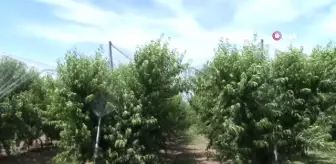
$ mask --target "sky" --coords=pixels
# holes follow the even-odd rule
[[[162,33],[171,38],[171,47],[177,49],[182,52],[186,51],[185,59],[190,60],[193,65],[201,65],[214,56],[214,51],[221,38],[229,39],[232,44],[243,44],[245,40],[251,40],[256,32],[271,49],[285,50],[291,42],[295,46],[304,46],[307,53],[317,44],[325,45],[336,36],[336,1],[330,0],[213,0],[206,1],[200,0],[75,0],[7,0],[0,3],[0,20],[1,24],[0,37],[0,53],[13,55],[29,64],[44,68],[55,68],[57,60],[61,60],[67,50],[75,48],[86,53],[92,53],[102,44],[107,51],[107,42],[112,40],[112,43],[128,56],[132,56],[138,46],[160,37]],[[129,60],[113,49],[115,63],[125,62]],[[284,38],[279,41],[274,41],[271,36],[274,31],[280,31]]]

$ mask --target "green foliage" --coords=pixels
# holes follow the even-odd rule
[[[182,63],[183,56],[175,51],[168,50],[169,42],[162,43],[161,39],[149,43],[135,53],[135,67],[137,75],[136,76],[139,83],[135,92],[136,97],[140,100],[143,108],[144,117],[149,118],[153,117],[156,119],[158,126],[154,128],[148,133],[143,135],[141,142],[148,142],[155,141],[150,146],[153,151],[157,150],[165,141],[160,139],[166,139],[162,135],[167,134],[165,135],[173,134],[172,130],[176,128],[180,123],[181,116],[185,116],[185,111],[181,110],[180,103],[183,99],[177,95],[186,90],[180,74],[185,71],[188,65]]]
[[[1,82],[0,87],[1,85],[0,113],[0,140],[2,145],[5,149],[7,154],[12,154],[11,146],[14,144],[19,145],[21,141],[24,141],[25,145],[28,146],[33,142],[31,141],[38,139],[42,134],[42,128],[41,112],[43,102],[40,96],[43,92],[40,86],[40,80],[37,74],[34,70],[27,70],[24,64],[8,57],[2,57],[0,61]]]
[[[60,131],[59,147],[63,150],[55,157],[54,162],[59,163],[71,162],[82,163],[92,160],[94,146],[97,129],[97,111],[102,112],[105,107],[104,102],[107,102],[107,112],[103,118],[100,142],[100,160],[112,163],[156,163],[160,160],[158,151],[163,149],[167,138],[185,125],[186,111],[185,103],[180,95],[184,88],[184,83],[180,77],[180,73],[186,69],[187,65],[182,64],[181,56],[177,52],[169,50],[168,43],[164,43],[159,39],[143,46],[135,54],[135,60],[112,71],[108,66],[108,62],[102,58],[100,49],[97,51],[95,57],[91,57],[84,55],[78,55],[78,51],[71,51],[66,55],[65,62],[58,65],[56,79],[46,82],[46,101],[49,102],[45,114],[48,119],[46,124],[56,126]]]
[[[151,164],[163,162],[159,152],[163,149],[167,149],[167,141],[174,138],[182,131],[192,126],[210,140],[209,147],[215,149],[220,160],[232,159],[237,163],[267,164],[274,163],[286,163],[294,161],[301,157],[335,150],[336,126],[336,46],[331,43],[325,47],[317,46],[310,55],[304,54],[302,49],[290,47],[288,51],[278,52],[274,58],[269,58],[266,50],[262,50],[256,36],[252,42],[246,42],[242,48],[238,48],[225,41],[219,43],[214,59],[207,63],[190,79],[181,76],[188,66],[182,62],[183,55],[169,48],[169,41],[164,41],[162,37],[138,48],[131,62],[110,70],[107,60],[103,58],[101,48],[93,55],[80,54],[77,50],[69,51],[65,56],[65,61],[58,64],[56,77],[39,75],[35,70],[28,70],[24,64],[7,57],[0,58],[0,143],[9,155],[13,152],[12,148],[23,141],[28,146],[34,141],[44,136],[49,140],[57,140],[57,144],[61,151],[54,158],[53,163],[81,163],[92,162],[99,118],[102,118],[99,145],[99,162],[118,164]],[[191,92],[193,95],[187,103],[184,99],[183,92]],[[322,159],[329,162],[335,163],[334,159]]]
[[[198,73],[194,80],[194,90],[195,96],[189,101],[202,120],[203,132],[211,141],[209,147],[215,148],[223,161],[227,158],[235,159],[238,163],[273,163],[277,161],[284,161],[299,153],[304,153],[308,149],[326,151],[335,148],[335,143],[330,141],[330,129],[332,124],[335,108],[334,93],[335,75],[334,71],[335,53],[332,46],[323,49],[319,48],[314,50],[311,56],[305,55],[301,49],[290,48],[288,52],[283,52],[276,54],[275,59],[271,60],[264,56],[260,47],[255,41],[247,43],[240,50],[226,42],[220,43],[215,58]]]

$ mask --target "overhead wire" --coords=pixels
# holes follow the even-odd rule
[[[0,56],[7,56],[12,58],[17,59],[24,62],[25,64],[29,63],[27,64],[31,64],[31,63],[36,65],[39,66],[45,66],[47,68],[53,68],[56,66],[52,66],[48,64],[36,61],[26,58],[19,56],[6,52],[0,52]]]
[[[26,73],[22,75],[19,78],[14,81],[11,81],[14,79],[12,78],[8,80],[3,84],[0,87],[0,99],[1,99],[7,95],[9,93],[13,91],[16,87],[21,85],[23,83],[29,78],[29,74]],[[9,53],[3,52],[1,52],[0,56],[6,56],[14,59],[18,59],[22,61],[23,60],[28,61],[32,63],[37,63],[40,65],[48,66],[49,68],[53,66],[51,66],[47,64],[39,62],[29,59],[17,56]],[[40,74],[47,71],[56,71],[52,69],[44,69],[38,73]],[[7,77],[8,79],[9,74],[6,76],[1,78],[1,82],[4,82]],[[23,62],[26,64],[24,61]],[[12,84],[9,84],[10,83]]]
[[[29,74],[25,74],[23,75],[18,79],[8,86],[4,85],[5,86],[0,89],[0,100],[4,97],[9,93],[14,90],[17,86],[19,86],[27,80],[28,80],[30,75]],[[39,71],[39,75],[43,73],[48,71],[52,72],[56,71],[53,69],[45,69],[40,72]]]
[[[123,52],[117,47],[113,44],[110,45],[122,55],[126,58],[130,60],[132,60],[131,57],[130,57]]]
[[[25,75],[20,75],[22,76],[14,81],[11,81],[12,79],[6,81],[6,83],[1,86],[0,87],[0,99],[1,99],[16,88],[18,86],[27,80],[29,76],[28,74],[23,74]],[[22,57],[6,52],[0,52],[0,56],[6,56],[10,57],[14,59],[18,59],[19,61],[23,61],[26,65],[28,60],[28,63],[37,65],[38,66],[43,66],[48,68],[52,68],[55,67],[48,64],[36,61],[26,58]],[[111,44],[112,48],[113,48],[116,50],[123,56],[127,59],[131,61],[132,59],[130,56],[125,53],[114,44]],[[56,71],[52,69],[44,69],[38,74],[41,74],[46,71]],[[7,77],[2,77],[0,81],[4,81],[9,75],[5,76]],[[121,63],[120,59],[119,61],[118,59],[119,63]],[[12,84],[9,84],[10,83]]]

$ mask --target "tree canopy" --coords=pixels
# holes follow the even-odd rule
[[[213,58],[190,77],[185,77],[183,73],[190,68],[190,63],[184,63],[182,54],[170,48],[169,41],[162,37],[138,47],[131,62],[111,69],[108,60],[103,57],[102,48],[90,55],[74,50],[66,52],[64,62],[59,62],[56,71],[58,76],[42,75],[34,69],[29,69],[19,61],[6,57],[0,58],[0,144],[9,156],[22,141],[27,148],[36,140],[56,141],[60,151],[53,159],[53,163],[84,163],[93,161],[94,150],[99,118],[102,118],[99,145],[98,160],[102,163],[125,164],[123,163],[138,164],[164,163],[160,150],[165,150],[169,141],[191,126],[197,126],[198,131],[210,140],[208,148],[215,149],[219,160],[224,161],[231,158],[235,163],[268,164],[291,163],[296,157],[308,155],[312,152],[327,152],[335,149],[336,127],[336,46],[332,43],[314,48],[310,54],[305,54],[302,48],[289,47],[287,51],[277,52],[274,57],[270,57],[267,49],[262,49],[256,38],[239,48],[226,41],[220,41]],[[192,93],[190,98],[186,101],[185,92]]]

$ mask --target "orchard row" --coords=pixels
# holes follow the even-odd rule
[[[326,152],[336,148],[333,139],[336,115],[336,55],[335,46],[330,44],[325,47],[317,47],[308,55],[304,54],[302,49],[290,48],[285,52],[278,52],[274,58],[268,57],[267,50],[263,50],[255,39],[239,49],[226,42],[220,42],[213,58],[191,77],[182,76],[190,65],[182,63],[183,55],[169,48],[169,43],[160,38],[141,47],[134,53],[134,60],[117,68],[111,69],[107,60],[103,58],[100,48],[94,55],[82,55],[77,50],[66,53],[64,62],[58,64],[56,76],[46,75],[41,77],[37,71],[27,69],[24,64],[7,57],[2,58],[0,62],[0,91],[1,95],[0,104],[0,143],[7,154],[13,153],[18,144],[24,142],[27,146],[43,136],[47,141],[54,140],[61,151],[52,159],[56,163],[85,163],[93,160],[99,116],[102,116],[98,158],[100,162],[118,164],[141,164],[164,163],[159,150],[167,148],[166,142],[191,126],[197,126],[201,133],[209,139],[209,148],[215,149],[220,160],[224,161],[230,159],[238,163],[268,164],[275,163],[285,163],[310,152]],[[183,95],[188,92],[193,94],[187,102]],[[7,87],[14,83],[16,87]]]

